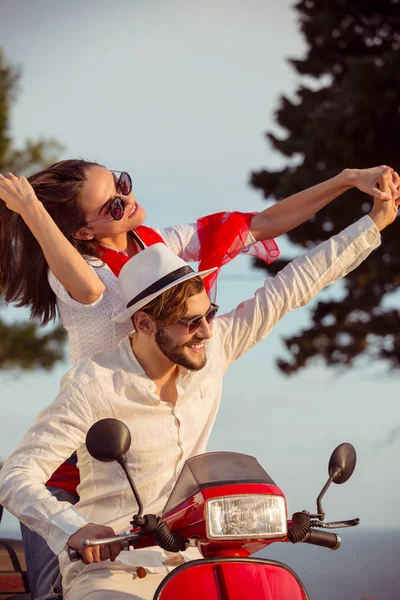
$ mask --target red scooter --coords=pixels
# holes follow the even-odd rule
[[[156,591],[153,600],[221,600],[308,600],[309,596],[297,575],[285,564],[267,559],[248,557],[273,542],[308,543],[336,550],[341,544],[340,536],[325,530],[353,526],[359,524],[359,519],[326,523],[321,501],[331,482],[344,483],[352,474],[356,464],[356,452],[351,444],[345,443],[338,446],[332,454],[329,464],[329,478],[317,499],[317,511],[314,515],[306,511],[296,513],[288,521],[285,495],[253,457],[233,452],[214,452],[193,457],[186,462],[175,484],[161,517],[153,515],[143,515],[143,506],[127,467],[126,454],[130,447],[130,432],[122,422],[114,419],[104,419],[94,424],[87,434],[86,444],[89,452],[95,459],[106,462],[117,461],[124,470],[138,505],[138,512],[131,521],[133,528],[130,533],[104,539],[86,540],[83,545],[91,546],[120,541],[123,550],[142,548],[157,545],[168,551],[178,552],[196,545],[204,558],[185,563],[173,570],[163,581]],[[70,549],[71,561],[79,558],[74,550]]]

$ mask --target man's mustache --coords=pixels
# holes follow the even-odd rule
[[[192,340],[186,343],[185,346],[187,346],[195,343],[196,344],[206,343],[204,342],[207,340],[195,338],[192,338]]]

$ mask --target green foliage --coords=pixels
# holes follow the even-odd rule
[[[49,370],[53,367],[56,361],[62,360],[63,356],[63,343],[65,339],[65,331],[62,327],[58,327],[50,332],[39,334],[37,325],[31,322],[19,324],[15,323],[10,326],[0,320],[0,370],[12,369],[32,370],[38,368]]]
[[[396,0],[303,0],[294,6],[299,15],[301,28],[309,47],[303,59],[289,61],[302,79],[294,99],[282,97],[275,119],[285,133],[281,137],[269,132],[267,137],[273,148],[289,160],[287,166],[279,171],[263,171],[252,174],[251,184],[262,191],[265,197],[279,200],[337,174],[346,167],[363,168],[386,163],[400,170],[400,72],[398,58],[400,46],[400,1]],[[389,307],[400,282],[399,221],[383,232],[383,245],[345,279],[345,297],[340,301],[320,301],[311,314],[312,325],[285,341],[292,359],[278,361],[279,368],[286,374],[294,373],[319,356],[328,365],[349,367],[360,356],[383,360],[394,370],[400,366],[400,312]],[[362,193],[352,190],[333,202],[306,223],[288,234],[291,242],[306,249],[340,231],[369,209],[369,203]],[[268,268],[271,273],[276,272],[276,265]],[[279,267],[287,262],[282,258]]]
[[[63,147],[53,140],[41,140],[35,141],[27,140],[23,148],[15,148],[9,133],[10,110],[17,94],[20,75],[19,71],[8,64],[3,52],[0,49],[0,173],[11,171],[18,175],[22,174],[27,175],[55,161],[57,155]],[[11,369],[32,370],[36,368],[51,369],[55,363],[62,359],[65,333],[61,327],[43,330],[32,322],[21,324],[16,323],[8,324],[0,317],[0,370]],[[4,303],[0,303],[0,313],[5,311]]]

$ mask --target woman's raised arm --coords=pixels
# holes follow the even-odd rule
[[[37,197],[31,185],[25,177],[18,177],[8,172],[6,176],[0,175],[0,198],[7,206],[11,210],[19,214],[29,228],[39,244],[49,267],[57,278],[75,300],[83,304],[90,304],[96,301],[104,291],[104,284],[86,261],[65,237]]]
[[[299,226],[321,209],[347,190],[354,187],[380,200],[388,199],[387,194],[379,190],[376,185],[377,178],[388,172],[392,172],[392,180],[390,187],[393,196],[399,195],[398,189],[400,182],[399,175],[386,165],[367,169],[344,169],[341,173],[330,179],[282,200],[254,216],[251,225],[251,232],[257,241],[277,237]]]

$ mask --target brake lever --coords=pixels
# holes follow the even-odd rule
[[[133,544],[129,542],[133,542],[142,537],[142,532],[133,532],[135,533],[130,533],[114,536],[108,538],[92,539],[86,539],[81,543],[85,547],[91,547],[100,545],[104,544],[108,544],[116,542],[120,542],[122,546],[122,544],[128,542],[128,546]]]
[[[312,527],[326,529],[335,529],[342,528],[353,527],[359,524],[361,520],[358,518],[349,520],[330,522],[325,523],[318,521],[313,521],[315,520],[310,521],[310,526]]]

